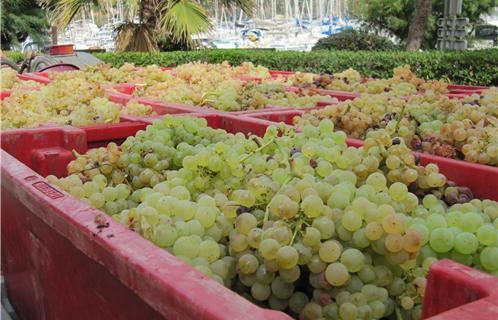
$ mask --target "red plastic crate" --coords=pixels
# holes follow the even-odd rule
[[[418,153],[420,156],[421,164],[425,165],[429,163],[436,163],[443,174],[449,179],[453,181],[458,185],[462,186],[466,186],[470,188],[475,196],[482,199],[490,199],[498,201],[498,167],[472,163],[461,160],[451,159],[424,153]]]
[[[472,91],[478,93],[482,92],[482,91],[490,89],[490,87],[484,86],[480,86],[464,85],[450,84],[448,85],[448,89],[450,92],[457,91]],[[459,92],[455,92],[453,93],[457,93]]]
[[[361,96],[361,93],[332,90],[320,89],[319,88],[318,93],[322,95],[326,95],[337,98],[339,101],[352,100],[353,100],[358,97]]]
[[[21,129],[5,130],[0,133],[1,148],[6,151],[31,168],[40,174],[45,176],[51,174],[58,176],[63,176],[67,173],[65,168],[69,162],[75,158],[72,151],[74,150],[81,154],[85,152],[89,149],[105,146],[110,142],[114,142],[120,144],[128,137],[136,134],[137,131],[146,129],[147,124],[142,122],[123,122],[121,123],[87,126],[79,128],[68,126],[49,126],[30,129]]]
[[[135,97],[132,95],[122,93],[112,92],[107,91],[106,94],[108,99],[113,102],[126,105],[130,100],[135,100],[142,104],[147,105],[152,107],[152,111],[159,115],[170,114],[187,113],[202,112],[202,110],[197,107],[188,106],[182,104],[170,103],[152,99],[139,97]],[[131,119],[135,119],[140,117],[132,116],[123,116],[120,118]]]
[[[201,117],[207,120],[209,126],[215,128],[223,129],[230,133],[243,133],[247,135],[252,134],[260,136],[264,135],[268,126],[275,125],[275,123],[267,120],[250,117],[229,114],[227,113],[198,113],[196,114],[185,114],[189,116]],[[143,118],[142,121],[150,124],[163,117],[150,117],[148,118]]]
[[[187,113],[212,112],[212,109],[202,107],[190,106],[183,104],[165,102],[157,99],[137,97],[136,100],[141,103],[153,107],[154,110],[162,110],[166,111],[158,114],[164,114]]]
[[[1,91],[0,94],[0,101],[10,96],[11,95],[11,91]]]
[[[498,201],[498,167],[472,163],[461,160],[451,159],[424,153],[413,152],[420,156],[421,164],[425,165],[429,163],[433,163],[437,164],[441,172],[449,179],[453,181],[458,185],[469,187],[475,196],[482,199],[492,199]],[[305,111],[295,110],[286,110],[278,112],[264,112],[249,114],[247,116],[274,122],[283,122],[289,125],[293,125],[293,121],[294,117],[302,115]],[[348,138],[346,143],[350,146],[359,147],[363,145],[362,140]]]
[[[442,260],[433,264],[430,268],[423,306],[422,319],[441,320],[473,319],[484,320],[494,320],[498,319],[498,278],[493,276],[449,260]]]
[[[126,94],[133,95],[133,94],[137,87],[137,85],[128,83],[124,83],[122,84],[116,84],[112,86],[113,89],[120,93]]]
[[[104,146],[106,146],[110,141],[120,144],[128,137],[136,134],[137,131],[141,130],[145,130],[147,124],[142,122],[122,122],[106,125],[99,125],[85,126],[81,128],[86,134],[86,140],[88,149]]]
[[[79,153],[83,153],[87,151],[88,147],[85,132],[81,129],[68,126],[62,127],[42,127],[34,129],[21,129],[2,131],[0,134],[1,148],[40,174],[45,176],[51,174],[61,177],[67,173],[66,167],[69,162],[75,158],[71,150],[75,150]]]
[[[248,116],[260,119],[269,120],[267,121],[278,122],[276,123],[282,122],[288,125],[293,125],[293,121],[294,117],[301,116],[305,113],[305,111],[296,109],[292,109],[294,110],[273,111],[261,112],[256,113],[248,114]]]
[[[37,82],[44,84],[48,84],[52,81],[48,78],[40,75],[35,74],[26,73],[22,74],[18,74],[17,77],[21,80],[25,80],[29,81],[29,80]]]
[[[287,71],[269,70],[270,75],[274,78],[282,77],[287,78],[295,74],[295,72]]]
[[[235,293],[227,289],[132,231],[127,229],[102,212],[89,206],[47,183],[42,177],[2,150],[1,181],[2,202],[1,223],[2,269],[9,298],[21,319],[209,319],[290,319],[286,314],[257,307]]]

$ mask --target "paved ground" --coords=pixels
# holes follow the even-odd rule
[[[15,314],[14,310],[7,297],[3,279],[3,276],[1,279],[1,315],[0,319],[3,320],[18,320],[18,318]]]

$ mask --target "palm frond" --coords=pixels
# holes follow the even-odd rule
[[[57,26],[61,28],[65,28],[71,21],[74,17],[84,6],[91,5],[100,6],[102,0],[41,0],[40,2],[43,8],[48,9],[49,13],[49,18],[52,23]]]
[[[229,8],[237,7],[243,10],[245,14],[251,16],[255,7],[255,2],[252,0],[221,0],[220,3],[221,4]]]
[[[204,32],[208,32],[211,28],[211,24],[209,21],[207,11],[199,4],[190,0],[174,0],[168,2],[161,10],[162,13],[159,26],[162,35],[167,35],[177,42],[184,42],[189,44],[193,44],[192,35]]]

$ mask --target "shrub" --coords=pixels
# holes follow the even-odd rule
[[[8,58],[16,63],[17,63],[21,62],[24,58],[24,57],[23,53],[14,51],[3,51],[3,52]]]
[[[388,38],[369,33],[365,31],[359,31],[351,29],[347,29],[319,40],[313,48],[313,50],[329,50],[333,49],[338,50],[348,50],[352,51],[365,50],[396,50],[397,46],[390,40]]]

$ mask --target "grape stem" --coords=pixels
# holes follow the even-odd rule
[[[399,307],[396,307],[395,310],[396,316],[396,320],[404,320],[404,319],[400,311]]]
[[[244,162],[252,156],[258,152],[262,150],[271,144],[275,142],[275,138],[272,138],[272,139],[247,155],[240,160],[241,163]]]
[[[302,225],[304,221],[303,220],[299,220],[295,227],[293,235],[289,243],[289,245],[290,247],[293,243],[298,232],[301,228]]]
[[[400,123],[404,115],[405,109],[405,105],[403,105],[403,106],[400,113],[399,118],[397,121],[395,129],[395,132],[397,132],[399,128]]]
[[[267,222],[269,218],[269,207],[270,203],[268,203],[267,207],[266,205],[265,213],[263,221],[263,224]],[[290,175],[284,182],[277,193],[290,181]]]

